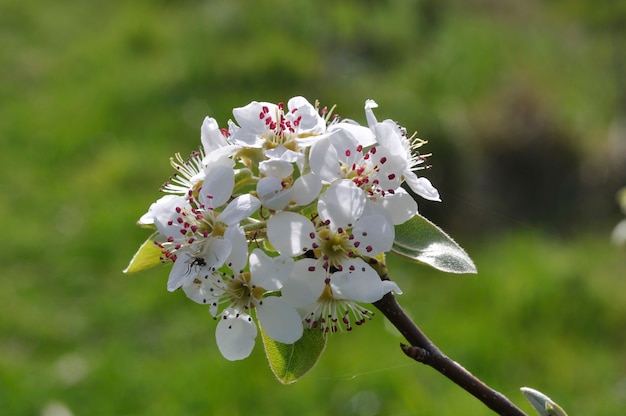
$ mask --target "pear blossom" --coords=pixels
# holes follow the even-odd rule
[[[319,327],[325,332],[336,332],[339,328],[352,329],[352,321],[359,325],[372,313],[366,309],[358,306],[357,302],[375,302],[391,291],[401,292],[396,284],[389,281],[382,281],[374,269],[364,260],[390,249],[393,242],[393,227],[383,215],[363,216],[364,206],[359,197],[365,198],[351,181],[344,181],[331,185],[331,191],[321,197],[318,206],[320,217],[313,220],[292,212],[279,212],[268,221],[268,239],[280,254],[301,258],[296,261],[289,279],[284,284],[282,292],[286,300],[299,309],[310,327]]]
[[[246,358],[253,349],[258,331],[251,314],[253,308],[264,330],[270,338],[282,343],[291,344],[298,340],[303,334],[303,327],[298,311],[281,297],[266,294],[280,290],[283,282],[292,267],[292,259],[284,256],[271,258],[257,248],[250,256],[250,271],[244,271],[248,251],[233,252],[227,261],[228,271],[215,270],[195,278],[182,287],[186,294],[197,303],[210,304],[210,313],[217,318],[217,310],[220,304],[228,303],[228,306],[219,313],[219,322],[216,328],[216,340],[218,348],[225,358],[232,361]],[[239,236],[243,236],[241,229]]]
[[[416,149],[425,144],[425,141],[407,137],[406,130],[402,128],[392,120],[388,119],[382,122],[378,122],[373,112],[373,108],[377,108],[378,104],[373,100],[367,100],[365,106],[366,118],[370,128],[374,134],[379,145],[385,148],[393,155],[399,157],[403,160],[403,165],[400,173],[413,192],[428,200],[435,201],[441,201],[438,191],[427,178],[417,176],[415,172],[417,170],[424,169],[424,157],[416,153]]]
[[[277,104],[253,101],[245,107],[235,108],[232,113],[240,127],[234,129],[230,137],[232,142],[243,147],[262,148],[266,157],[273,159],[280,159],[289,162],[302,162],[304,155],[301,151],[299,140],[324,135],[326,128],[326,120],[320,116],[315,107],[302,97],[292,97],[287,104],[287,108],[281,103]]]
[[[271,159],[259,163],[259,171],[262,176],[257,185],[257,194],[262,203],[266,208],[274,210],[280,210],[285,208],[289,204],[300,206],[306,205],[312,202],[319,194],[322,189],[322,181],[311,171],[300,176],[294,181],[293,177],[294,169],[293,164],[279,159]]]
[[[204,306],[216,321],[215,337],[218,350],[227,360],[239,360],[251,355],[260,328],[272,340],[286,345],[298,342],[306,329],[321,329],[324,334],[351,329],[371,318],[374,313],[361,305],[378,301],[389,292],[402,293],[396,283],[381,278],[372,264],[382,262],[394,243],[395,227],[417,215],[417,203],[403,187],[405,183],[417,194],[429,200],[439,200],[439,193],[426,178],[418,177],[416,172],[424,168],[424,157],[415,152],[424,142],[407,136],[404,129],[391,120],[378,121],[372,111],[378,106],[372,99],[365,102],[366,125],[333,115],[334,107],[329,110],[296,95],[285,104],[256,101],[234,109],[226,129],[220,127],[214,118],[205,117],[200,128],[200,147],[185,159],[178,153],[169,161],[175,172],[161,188],[163,194],[139,219],[139,225],[155,229],[155,234],[150,238],[159,249],[150,252],[156,262],[172,263],[167,282],[167,291],[181,290],[191,301]]]
[[[229,202],[234,185],[234,172],[227,162],[206,167],[204,179],[196,183],[195,189],[189,190],[186,196],[167,195],[152,205],[148,213],[141,217],[145,223],[153,223],[159,232],[157,243],[162,250],[163,258],[174,262],[168,282],[168,290],[173,291],[179,288],[195,276],[189,272],[190,268],[220,268],[233,249],[227,227],[236,225],[260,207],[260,200],[248,194],[238,196]]]
[[[414,216],[417,212],[417,204],[409,194],[401,187],[402,181],[402,170],[407,162],[401,156],[393,153],[388,147],[374,146],[366,149],[350,132],[346,132],[339,129],[332,135],[322,139],[313,144],[310,151],[310,163],[312,171],[325,181],[331,183],[338,180],[347,179],[355,183],[364,194],[368,203],[380,205],[378,211],[387,215],[394,224],[400,224]]]

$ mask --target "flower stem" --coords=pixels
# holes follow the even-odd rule
[[[410,344],[409,346],[401,344],[401,348],[406,355],[415,360],[432,367],[462,388],[477,398],[497,414],[505,416],[528,416],[506,397],[497,391],[491,388],[460,365],[445,355],[420,329],[408,316],[398,303],[392,293],[388,293],[382,299],[373,303],[402,334]]]

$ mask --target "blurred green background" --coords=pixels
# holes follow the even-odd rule
[[[478,276],[450,276],[391,257],[391,275],[405,291],[399,300],[434,342],[453,358],[531,413],[518,389],[525,385],[544,391],[573,415],[618,415],[626,409],[626,251],[609,243],[610,230],[621,218],[614,194],[626,181],[626,3],[620,1],[368,0],[337,2],[253,1],[0,1],[0,161],[3,169],[0,208],[5,246],[0,252],[0,415],[330,415],[490,415],[490,410],[435,372],[408,359],[397,348],[401,339],[380,317],[351,333],[333,336],[320,362],[302,381],[286,387],[273,380],[259,344],[248,361],[227,363],[216,350],[213,320],[204,308],[166,290],[167,267],[129,276],[120,273],[147,233],[134,223],[159,195],[157,189],[170,173],[168,159],[174,152],[188,153],[199,145],[199,128],[206,114],[225,126],[233,108],[254,100],[283,101],[296,94],[338,107],[338,114],[364,122],[364,99],[376,99],[378,119],[393,118],[429,141],[429,176],[442,193],[443,204],[418,201],[422,213],[448,231],[475,258]]]

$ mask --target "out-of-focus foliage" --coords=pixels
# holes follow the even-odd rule
[[[487,409],[443,378],[409,361],[400,353],[392,334],[382,336],[383,321],[381,317],[348,335],[333,336],[320,365],[295,386],[283,387],[274,381],[258,347],[255,359],[239,363],[225,363],[216,351],[210,314],[165,291],[167,269],[157,267],[143,275],[121,275],[128,259],[147,235],[134,224],[169,173],[168,156],[193,150],[205,114],[225,125],[231,108],[256,100],[281,101],[298,94],[338,107],[338,114],[363,121],[363,101],[373,97],[380,105],[379,118],[392,116],[430,142],[429,176],[442,194],[443,204],[420,201],[420,211],[465,247],[481,272],[474,278],[448,276],[400,261],[391,262],[390,272],[406,293],[400,300],[444,351],[523,406],[518,386],[532,385],[549,394],[571,414],[617,415],[625,406],[624,316],[623,252],[609,246],[607,235],[621,217],[613,197],[626,178],[626,141],[623,2],[555,2],[391,0],[383,1],[213,1],[53,2],[0,0],[0,162],[3,168],[0,208],[5,243],[1,251],[0,332],[0,414],[48,414],[64,406],[76,415],[187,414],[237,415],[252,412],[271,414],[491,414]]]

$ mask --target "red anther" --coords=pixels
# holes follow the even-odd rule
[[[316,235],[315,234],[314,232],[310,232],[309,237],[312,239],[314,239]]]
[[[363,146],[359,144],[356,149],[357,151],[358,152],[362,152],[363,148]]]
[[[263,113],[267,114],[268,112],[269,114],[269,108],[266,106],[262,106],[262,109]]]
[[[281,111],[284,110],[284,104],[283,102],[279,102],[277,105],[278,107]]]
[[[384,156],[380,159],[380,163],[382,164],[386,163],[387,159],[386,156]]]
[[[370,150],[370,153],[375,154],[377,150],[376,151],[376,147],[372,147]]]
[[[308,269],[309,272],[314,272],[316,269],[316,267],[314,266],[309,266]]]
[[[351,152],[348,148],[345,152],[345,156],[348,157],[350,157],[351,153]]]
[[[373,249],[371,245],[366,247],[366,250],[369,254],[369,252],[373,251]]]
[[[388,179],[391,180],[395,179],[396,175],[393,173],[388,175]]]

